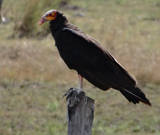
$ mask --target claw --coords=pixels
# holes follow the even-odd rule
[[[82,94],[82,95],[85,95],[85,92],[81,90],[74,88],[73,87],[68,90],[63,96],[62,98],[66,97],[66,100],[68,100],[71,97],[73,98],[73,97],[78,97],[78,95],[81,95]],[[72,97],[72,96],[74,96]]]
[[[63,96],[62,98],[66,97],[66,100],[68,100],[68,98],[72,96],[73,92],[77,92],[78,91],[74,88],[70,88]]]
[[[68,105],[71,107],[72,106],[78,105],[76,104],[80,101],[79,97],[80,99],[80,95],[84,95],[86,94],[82,91],[79,91],[79,89],[73,88],[74,87],[71,88],[64,94],[62,98],[66,97],[66,100],[68,101]]]

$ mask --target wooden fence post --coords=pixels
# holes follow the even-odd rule
[[[95,101],[92,99],[86,96],[84,95],[86,94],[79,94],[78,97],[78,103],[77,101],[77,93],[76,95],[74,91],[68,99],[68,108],[67,112],[68,116],[68,135],[91,135],[93,119],[94,117],[94,106]],[[76,101],[77,103],[75,103]]]

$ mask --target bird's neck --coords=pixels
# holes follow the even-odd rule
[[[52,33],[53,37],[55,36],[57,32],[61,30],[65,27],[67,26],[68,22],[68,20],[64,18],[64,19],[59,21],[55,23],[51,21],[50,24],[50,29]]]
[[[55,26],[51,24],[50,27],[51,32],[54,38],[57,32],[65,27],[65,25],[57,26]]]

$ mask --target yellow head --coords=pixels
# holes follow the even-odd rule
[[[51,10],[47,12],[43,15],[38,23],[39,26],[41,26],[44,22],[49,21],[55,20],[57,16],[57,11],[52,9],[53,10]]]

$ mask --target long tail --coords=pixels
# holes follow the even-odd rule
[[[132,88],[128,87],[124,89],[121,89],[120,92],[125,96],[128,101],[134,103],[134,104],[139,103],[139,101],[144,103],[145,104],[146,104],[150,106],[152,105],[149,100],[148,100],[143,92],[140,88],[136,87],[130,87]]]

